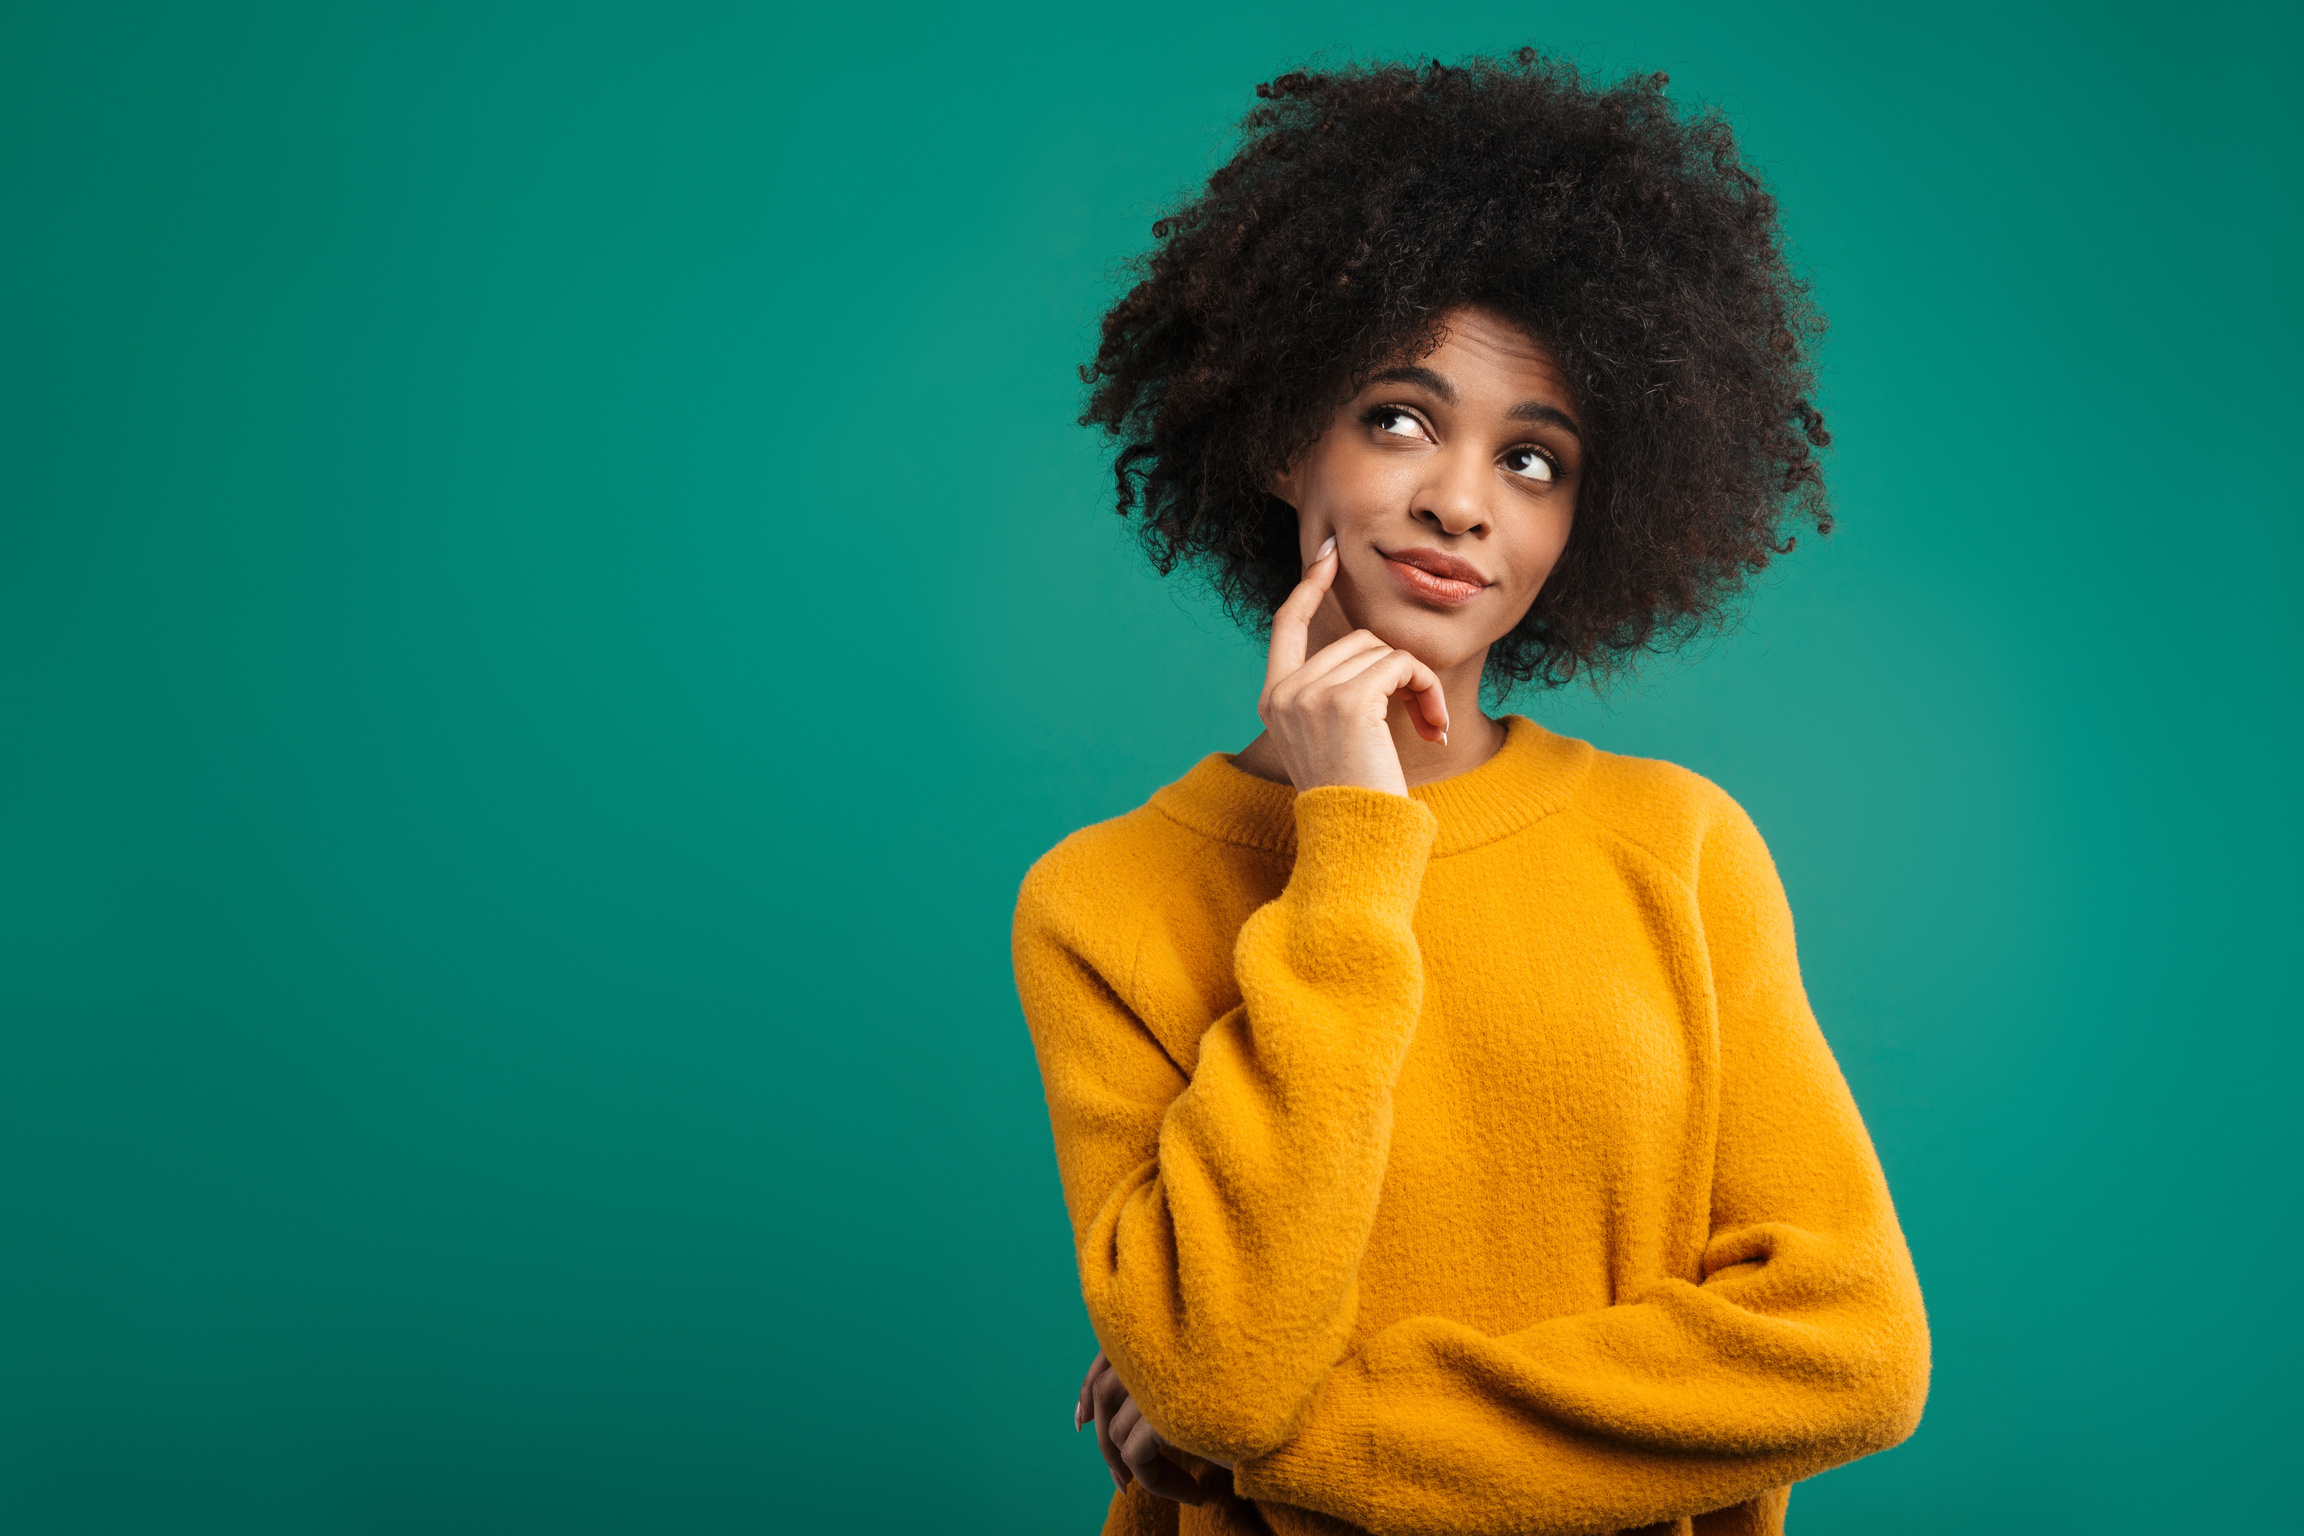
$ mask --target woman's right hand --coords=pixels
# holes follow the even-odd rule
[[[1339,563],[1334,536],[1327,538],[1296,588],[1274,614],[1265,683],[1257,710],[1297,792],[1325,786],[1355,786],[1406,796],[1408,786],[1387,721],[1392,696],[1407,691],[1409,718],[1423,740],[1445,743],[1449,718],[1439,677],[1424,663],[1406,651],[1394,649],[1366,630],[1355,630],[1306,658],[1311,622],[1332,585]]]

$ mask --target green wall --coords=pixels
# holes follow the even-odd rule
[[[1016,880],[1042,848],[1250,735],[1258,656],[1199,600],[1143,574],[1114,516],[1071,370],[1156,211],[1210,168],[1254,82],[1308,56],[1544,44],[1726,106],[1775,185],[1834,328],[1824,355],[1842,532],[1772,571],[1736,632],[1611,694],[1517,701],[1559,729],[1696,767],[1743,799],[1774,846],[1801,923],[1808,982],[1890,1168],[1937,1329],[1935,1393],[1915,1439],[1794,1495],[1809,1533],[2266,1530],[2293,1518],[2298,669],[2299,13],[2293,6],[1402,5],[1188,3],[1155,9],[367,4],[7,5],[0,26],[0,1530],[51,1533],[1091,1532],[1110,1486],[1068,1415],[1090,1349],[1005,940]]]

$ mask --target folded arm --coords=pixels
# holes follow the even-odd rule
[[[1298,1433],[1285,1445],[1236,1468],[1240,1495],[1321,1510],[1383,1535],[1608,1531],[1728,1506],[1903,1439],[1916,1423],[1926,1387],[1928,1344],[1917,1284],[1873,1147],[1800,987],[1789,912],[1764,846],[1741,811],[1726,802],[1707,833],[1696,887],[1717,1005],[1722,1087],[1709,1239],[1697,1276],[1659,1279],[1614,1305],[1494,1337],[1440,1316],[1412,1316],[1375,1334],[1327,1376]]]

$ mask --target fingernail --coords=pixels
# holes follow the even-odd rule
[[[1326,538],[1315,557],[1315,564],[1318,560],[1326,558],[1335,549],[1336,539],[1333,534]]]
[[[1448,733],[1444,729],[1440,734],[1440,743],[1445,747],[1448,743]]]

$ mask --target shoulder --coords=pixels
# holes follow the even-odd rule
[[[1758,831],[1743,807],[1722,787],[1695,771],[1667,761],[1594,750],[1592,760],[1569,810],[1617,839],[1640,848],[1693,888],[1724,860],[1740,865],[1768,857]]]
[[[1160,810],[1156,798],[1134,810],[1073,832],[1035,860],[1020,884],[1013,931],[1018,945],[1039,941],[1109,961],[1120,947],[1131,946],[1149,916],[1209,853],[1209,839]]]
[[[1149,803],[1122,815],[1075,830],[1035,860],[1020,883],[1018,907],[1019,922],[1078,908],[1084,901],[1138,885],[1144,875],[1164,864],[1175,825]]]

